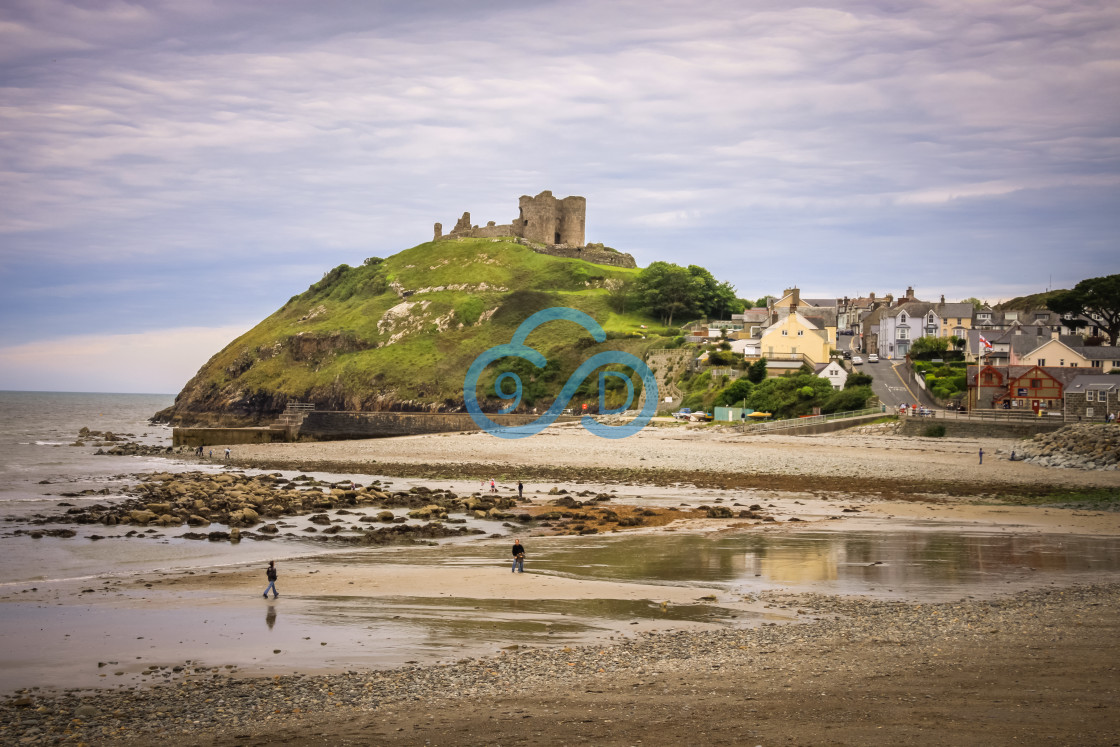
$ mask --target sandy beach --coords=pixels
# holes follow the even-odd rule
[[[603,478],[640,483],[667,484],[686,482],[708,487],[769,487],[780,490],[819,490],[898,493],[911,491],[971,494],[1012,490],[1029,492],[1038,488],[1107,488],[1120,486],[1120,473],[1049,469],[1006,459],[1018,441],[1010,439],[923,438],[839,433],[812,436],[742,435],[730,430],[678,427],[647,428],[632,437],[614,440],[593,437],[576,424],[555,425],[531,439],[507,440],[477,433],[315,443],[284,443],[232,446],[234,464],[314,468],[342,472],[440,474],[489,478],[494,471],[515,482],[519,475],[590,481]],[[978,456],[981,447],[987,456],[981,465]]]
[[[135,661],[113,660],[97,676],[120,675],[127,688],[14,692],[0,707],[0,741],[40,745],[67,742],[153,744],[172,738],[185,744],[467,744],[530,743],[674,744],[698,738],[713,744],[1022,743],[1113,744],[1120,733],[1114,710],[1120,602],[1117,567],[1120,513],[1102,505],[1019,505],[994,499],[1066,490],[1120,490],[1120,473],[1045,469],[1004,458],[1016,442],[998,439],[925,439],[859,435],[745,437],[706,430],[651,428],[634,438],[608,442],[567,427],[519,442],[466,433],[369,441],[235,446],[231,466],[440,479],[463,491],[494,475],[507,495],[522,478],[533,505],[549,505],[552,491],[615,490],[612,503],[650,506],[763,503],[771,521],[699,517],[616,533],[640,549],[707,538],[718,544],[758,534],[772,546],[753,575],[769,574],[790,587],[750,591],[752,572],[741,567],[733,585],[551,572],[574,540],[592,569],[617,538],[541,537],[514,527],[530,544],[529,572],[512,577],[503,559],[509,541],[492,537],[458,551],[384,550],[372,564],[362,554],[281,560],[282,600],[260,600],[260,564],[5,590],[0,603],[97,613],[137,641]],[[952,601],[921,601],[815,593],[799,579],[833,576],[844,568],[800,566],[803,549],[784,550],[773,541],[874,536],[906,529],[916,554],[886,558],[896,575],[928,553],[926,536],[965,537],[961,553],[986,552],[989,581],[964,587]],[[415,664],[385,658],[385,645],[366,629],[418,614],[444,653]],[[1089,567],[1046,560],[1061,549],[1064,536],[1071,543],[1101,542]],[[541,628],[534,638],[514,631],[532,617]],[[73,652],[64,644],[51,662],[63,668]],[[844,572],[866,579],[873,559]],[[99,643],[89,635],[82,655],[96,657]],[[705,562],[741,562],[733,551]],[[50,633],[69,638],[61,624]]]

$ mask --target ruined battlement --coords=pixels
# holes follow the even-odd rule
[[[546,190],[534,197],[524,195],[519,198],[519,216],[509,224],[496,225],[492,220],[482,227],[471,224],[470,213],[465,211],[447,236],[442,234],[442,224],[435,223],[434,240],[447,238],[488,238],[504,236],[512,236],[547,245],[564,245],[575,248],[585,246],[585,232],[586,198],[578,196],[571,196],[561,199],[554,197],[551,191]]]
[[[574,195],[559,200],[547,189],[534,197],[524,195],[519,198],[519,216],[508,224],[497,224],[492,220],[484,226],[472,225],[470,213],[464,212],[450,232],[444,235],[442,223],[434,223],[434,241],[467,238],[498,238],[511,237],[536,252],[555,256],[585,260],[590,262],[630,268],[637,267],[631,255],[607,248],[600,244],[585,244],[586,198]]]

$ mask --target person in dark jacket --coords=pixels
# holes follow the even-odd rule
[[[278,576],[274,561],[270,561],[266,572],[266,576],[269,583],[264,592],[263,597],[267,599],[269,590],[273,591],[274,599],[279,596],[276,587],[276,581]]]
[[[511,568],[511,572],[523,572],[523,566],[525,550],[518,539],[515,539],[512,549],[513,559],[513,563]]]

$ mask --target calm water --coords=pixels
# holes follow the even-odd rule
[[[43,503],[59,492],[58,483],[66,484],[71,492],[91,487],[99,490],[111,476],[124,472],[139,472],[156,469],[168,460],[136,457],[120,458],[94,456],[95,446],[71,447],[82,427],[119,434],[133,434],[132,440],[150,444],[171,445],[171,429],[146,422],[154,413],[172,404],[173,395],[30,392],[0,391],[0,513],[4,512],[5,504],[16,502]],[[54,485],[41,485],[42,480],[50,480]]]

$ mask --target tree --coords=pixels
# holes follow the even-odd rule
[[[659,315],[665,326],[671,326],[674,315],[681,313],[695,313],[700,309],[697,302],[696,283],[694,277],[684,268],[674,264],[658,261],[651,264],[639,273],[636,283],[636,290],[646,308]]]
[[[868,387],[872,384],[873,378],[872,376],[858,372],[851,372],[847,377],[844,384],[844,389],[859,387]]]
[[[1113,346],[1120,344],[1120,274],[1082,280],[1072,290],[1059,292],[1047,300],[1047,306],[1050,310],[1063,315],[1069,314],[1073,316],[1084,315],[1099,317],[1103,329]]]
[[[985,304],[980,300],[974,297],[968,297],[970,298],[963,299],[960,303],[968,303],[972,305],[975,311],[981,310]]]
[[[767,378],[767,367],[765,358],[761,358],[752,364],[747,374],[748,381],[756,384],[761,382]]]
[[[950,342],[948,338],[944,338],[928,336],[923,336],[914,341],[910,349],[911,358],[930,358],[943,356],[949,348]]]
[[[630,279],[609,279],[603,284],[607,291],[608,304],[614,311],[624,314],[627,312],[634,290],[635,282]]]
[[[752,383],[746,378],[740,378],[730,384],[722,390],[715,400],[714,404],[718,406],[734,406],[743,402],[750,394],[753,387]]]

